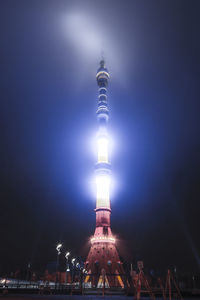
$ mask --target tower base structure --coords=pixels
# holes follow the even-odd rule
[[[85,265],[87,271],[87,275],[85,279],[85,283],[86,283],[91,287],[95,287],[99,288],[103,287],[103,284],[105,288],[114,287],[119,287],[124,288],[125,283],[123,278],[125,274],[124,273],[123,264],[120,260],[118,252],[115,243],[115,239],[112,234],[110,228],[108,228],[108,235],[102,235],[99,233],[106,229],[97,227],[94,235],[91,239],[91,246]]]

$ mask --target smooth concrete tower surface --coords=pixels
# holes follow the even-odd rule
[[[97,115],[98,124],[99,126],[97,134],[97,162],[95,166],[96,188],[96,227],[95,232],[91,240],[91,246],[85,265],[88,274],[85,281],[86,282],[98,287],[102,284],[102,275],[105,274],[106,286],[124,286],[122,276],[124,273],[122,262],[120,260],[116,246],[116,241],[112,233],[110,225],[111,206],[110,205],[110,194],[111,166],[109,160],[109,142],[107,130],[107,125],[109,118],[109,112],[107,98],[107,89],[108,81],[110,76],[103,60],[101,60],[99,69],[97,71],[96,78],[99,89]]]

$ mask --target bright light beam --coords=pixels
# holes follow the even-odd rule
[[[104,163],[108,163],[108,139],[105,137],[99,137],[98,140],[98,162],[101,163],[101,162]]]
[[[97,203],[96,207],[103,207],[110,208],[109,194],[110,186],[110,176],[108,175],[97,175],[96,178],[96,191]]]
[[[93,22],[92,27],[91,24],[86,16],[79,14],[72,13],[67,16],[66,23],[66,27],[69,39],[76,45],[78,49],[82,48],[81,49],[86,51],[87,53],[94,54],[100,53],[102,46],[102,40],[100,37],[99,31],[95,27]]]

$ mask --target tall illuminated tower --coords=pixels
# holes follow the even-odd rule
[[[96,227],[95,232],[91,240],[91,247],[85,264],[88,275],[86,278],[86,282],[90,282],[96,286],[100,285],[102,280],[102,274],[106,273],[106,279],[107,285],[119,285],[123,287],[123,282],[120,275],[124,273],[122,263],[120,260],[116,247],[116,241],[112,233],[110,225],[110,217],[111,213],[110,196],[111,166],[109,159],[109,142],[107,130],[107,125],[109,118],[109,112],[107,98],[107,89],[108,81],[110,76],[103,60],[101,60],[99,69],[97,71],[96,78],[99,89],[97,115],[98,126],[99,126],[97,134],[97,162],[95,166],[96,188]],[[115,274],[117,276],[111,276],[111,274]]]

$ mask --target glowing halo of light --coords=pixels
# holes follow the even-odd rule
[[[70,12],[66,17],[64,21],[65,26],[68,39],[79,49],[81,48],[88,53],[93,54],[98,54],[102,46],[102,40],[99,28],[96,27],[98,26],[91,26],[91,22],[85,14],[83,14],[75,12]]]

